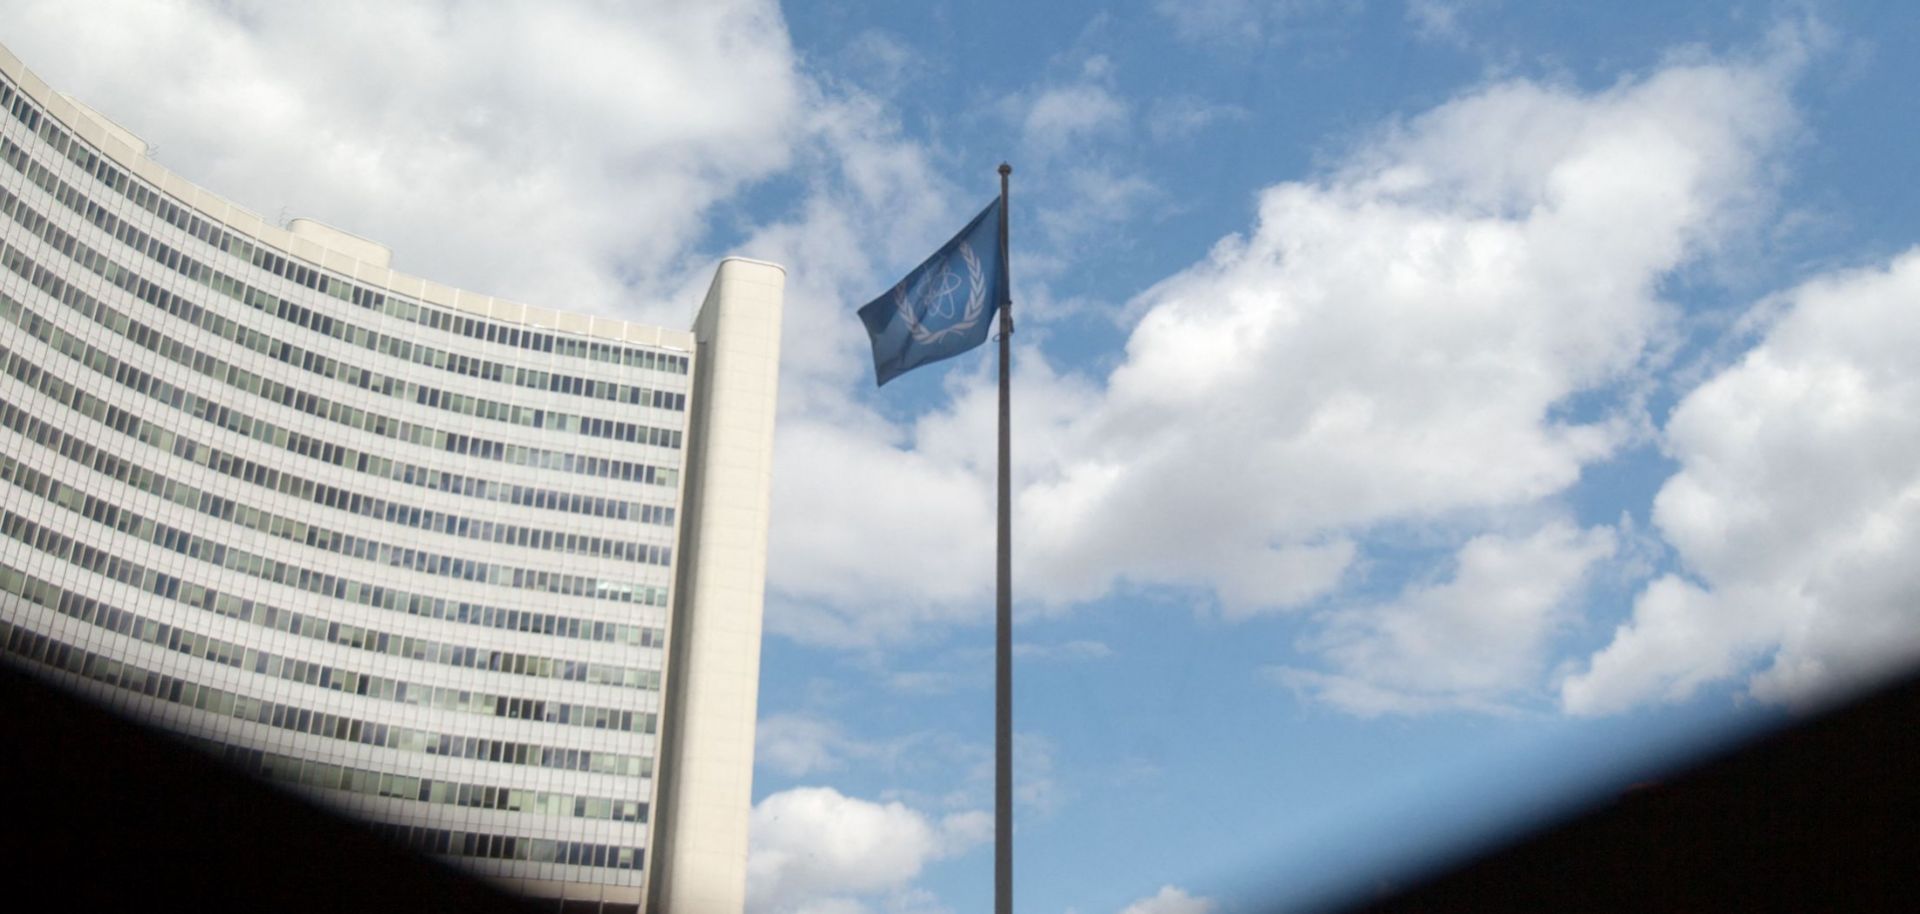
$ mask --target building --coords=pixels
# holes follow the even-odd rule
[[[783,271],[769,264],[725,260],[690,332],[543,310],[395,273],[386,248],[306,220],[281,229],[157,166],[136,137],[45,85],[3,48],[0,52],[0,551],[0,639],[8,661],[132,715],[161,724],[242,767],[374,823],[393,837],[568,911],[740,910],[743,897]]]

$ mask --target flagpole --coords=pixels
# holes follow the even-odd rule
[[[998,453],[998,500],[996,624],[996,687],[995,914],[1012,914],[1012,698],[1009,415],[1010,339],[1013,332],[1008,234],[1008,206],[1010,165],[1004,162],[997,167],[1001,183],[999,215],[1000,256],[1003,274],[1009,278],[1006,298],[1000,304],[1000,334]]]

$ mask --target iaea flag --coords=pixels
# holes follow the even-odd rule
[[[871,336],[877,384],[882,385],[912,368],[957,355],[980,345],[989,336],[995,314],[1008,297],[1008,278],[1000,237],[1000,199],[995,200],[944,246],[889,291],[858,311]]]

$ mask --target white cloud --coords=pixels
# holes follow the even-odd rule
[[[1521,696],[1537,693],[1547,672],[1549,640],[1570,621],[1590,568],[1615,552],[1615,537],[1609,528],[1580,529],[1558,521],[1524,536],[1486,534],[1473,538],[1458,550],[1452,575],[1447,581],[1410,586],[1390,603],[1340,612],[1310,646],[1332,664],[1333,672],[1281,667],[1270,671],[1276,678],[1355,714],[1426,712],[1443,708],[1498,710]]]
[[[762,718],[757,724],[755,734],[755,760],[757,765],[766,767],[788,777],[802,777],[843,768],[849,755],[863,755],[861,744],[849,739],[837,724],[830,721],[805,715],[785,714]]]
[[[538,2],[477,3],[350,0],[327,4],[140,2],[77,5],[54,2],[12,4],[7,44],[41,75],[159,145],[162,162],[275,220],[282,214],[317,218],[394,247],[396,267],[438,280],[551,306],[684,323],[688,303],[658,304],[658,285],[636,295],[634,287],[667,281],[702,234],[711,204],[791,162],[808,99],[778,9],[766,0],[616,6]]]
[[[1111,164],[1082,163],[1052,168],[1053,179],[1060,187],[1055,200],[1037,214],[1035,221],[1049,245],[1057,250],[1070,251],[1090,242],[1096,244],[1110,242],[1112,227],[1123,224],[1147,202],[1159,196],[1156,186],[1144,176]]]
[[[870,910],[866,902],[874,899],[897,901],[913,907],[925,907],[926,897],[911,885],[929,862],[962,854],[992,837],[991,815],[976,811],[955,813],[936,820],[899,802],[876,803],[845,796],[828,787],[808,787],[779,792],[760,801],[752,811],[746,909],[754,914],[791,914]]]
[[[1267,189],[1252,233],[1223,239],[1205,260],[1147,290],[1131,307],[1139,315],[1120,365],[1102,384],[1055,373],[1033,349],[1016,350],[1016,578],[1022,595],[1058,608],[1132,585],[1193,585],[1217,595],[1223,614],[1239,618],[1314,602],[1348,581],[1369,531],[1382,523],[1464,525],[1552,500],[1647,427],[1632,392],[1656,355],[1675,311],[1656,294],[1661,281],[1747,223],[1765,201],[1766,161],[1795,126],[1785,92],[1797,58],[1786,51],[1756,62],[1682,62],[1594,94],[1518,80],[1489,85],[1383,132],[1322,177]],[[777,512],[807,521],[775,532],[773,628],[819,643],[872,644],[984,618],[990,581],[993,391],[987,361],[948,376],[951,404],[900,430],[861,413],[785,425]]]
[[[1920,658],[1920,487],[1920,314],[1920,251],[1913,251],[1883,268],[1826,276],[1783,296],[1787,306],[1743,359],[1696,388],[1676,407],[1666,429],[1666,445],[1680,467],[1655,499],[1654,524],[1678,552],[1686,572],[1656,579],[1637,599],[1632,617],[1563,689],[1564,706],[1575,713],[1609,713],[1650,701],[1683,699],[1705,684],[1743,677],[1751,694],[1767,701],[1805,701],[1856,685]]]
[[[1465,47],[1469,42],[1469,37],[1461,21],[1462,16],[1478,4],[1473,0],[1406,0],[1406,18],[1414,27],[1417,34],[1421,39]]]
[[[1236,106],[1213,103],[1193,96],[1180,96],[1156,100],[1146,118],[1147,131],[1157,140],[1163,142],[1189,138],[1215,123],[1232,120],[1245,120],[1250,116],[1248,110]]]
[[[1189,895],[1185,890],[1166,884],[1154,895],[1139,900],[1127,906],[1119,914],[1211,914],[1217,907],[1212,899]]]
[[[1161,197],[1157,187],[1138,164],[1134,105],[1117,87],[1117,70],[1109,58],[1093,53],[1073,64],[1056,59],[1055,67],[1071,67],[1070,72],[1008,95],[999,106],[1021,138],[1015,154],[1016,238],[1021,239],[1015,292],[1024,324],[1048,321],[1058,316],[1048,284],[1075,264],[1084,245],[1109,246],[1127,233],[1129,220],[1148,203]]]
[[[1654,293],[1661,278],[1711,245],[1751,197],[1759,163],[1791,125],[1781,72],[1765,65],[1677,65],[1596,95],[1516,81],[1487,87],[1413,120],[1364,148],[1325,180],[1281,185],[1264,192],[1254,233],[1221,241],[1207,260],[1145,292],[1126,356],[1094,409],[1053,431],[1076,445],[1071,457],[1046,468],[1020,496],[1029,568],[1040,570],[1051,596],[1091,597],[1119,582],[1197,584],[1214,589],[1232,615],[1305,603],[1335,588],[1358,553],[1355,537],[1378,523],[1433,520],[1524,506],[1566,491],[1584,466],[1613,454],[1634,426],[1634,416],[1618,408],[1584,420],[1560,412],[1568,398],[1626,382],[1672,312]]]
[[[946,409],[923,416],[910,429],[896,430],[861,410],[782,417],[778,445],[781,470],[775,481],[774,516],[799,521],[776,524],[770,544],[770,629],[808,643],[861,645],[906,639],[941,627],[984,620],[992,605],[979,599],[992,583],[994,461],[996,406],[994,389],[978,377],[955,376],[955,396]],[[1022,346],[1015,349],[1015,376],[1021,399],[1014,418],[1016,486],[1066,457],[1076,443],[1061,431],[1072,416],[1094,408],[1096,393],[1085,381],[1054,375],[1038,351]]]
[[[1130,117],[1126,104],[1106,87],[1090,80],[1042,90],[1027,106],[1023,122],[1024,142],[1044,155],[1058,155],[1089,139],[1122,131]]]

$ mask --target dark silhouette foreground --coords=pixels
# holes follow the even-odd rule
[[[1614,801],[1387,895],[1335,909],[1360,914],[1514,911],[1569,912],[1920,911],[1920,677],[1915,677],[1621,794]],[[13,794],[0,834],[0,858],[15,877],[0,907],[11,910],[140,910],[320,912],[544,912],[436,861],[399,849],[352,822],[242,774],[156,730],[130,722],[0,663],[0,708],[11,732],[0,743],[0,767]]]
[[[1353,914],[1392,914],[1506,911],[1569,912],[1920,912],[1920,677],[1912,677],[1678,771],[1634,786],[1612,801],[1385,896],[1336,909]]]
[[[513,912],[543,911],[430,859],[397,848],[357,824],[245,775],[163,733],[93,705],[0,662],[0,716],[10,731],[0,742],[0,769],[12,794],[0,832],[0,858],[11,878],[0,908],[16,911]]]

